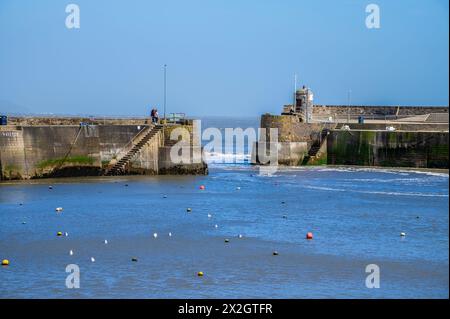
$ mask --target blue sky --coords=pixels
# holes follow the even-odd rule
[[[153,1],[75,0],[71,1],[49,0],[0,0],[0,112],[125,115],[144,115],[153,104],[162,112],[163,96],[163,64],[168,64],[167,112],[184,112],[190,115],[230,115],[255,116],[265,112],[279,113],[283,104],[290,103],[293,86],[293,74],[297,72],[299,85],[305,83],[314,91],[316,104],[346,104],[349,89],[352,104],[381,105],[448,105],[449,65],[448,0],[385,0],[381,1],[339,0],[227,0]],[[381,29],[367,29],[365,7],[372,2],[380,6]],[[80,29],[67,29],[65,8],[70,2],[80,6]]]

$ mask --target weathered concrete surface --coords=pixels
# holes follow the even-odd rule
[[[90,117],[62,116],[8,116],[8,125],[19,126],[29,126],[70,125],[74,125],[78,126],[81,123],[92,125],[151,125],[151,117],[97,117],[94,116]],[[192,125],[192,119],[178,119],[179,123],[177,124]]]
[[[159,148],[158,159],[159,157],[159,174],[167,174],[186,175],[190,174],[203,175],[208,174],[208,168],[202,157],[202,150],[199,132],[195,132],[192,124],[190,123],[183,125],[171,125],[165,126],[163,131],[164,139],[164,145]]]
[[[433,168],[448,168],[448,124],[432,123],[419,124],[405,123],[393,123],[349,124],[351,131],[340,131],[335,128],[341,128],[344,124],[324,123],[303,123],[297,116],[287,115],[276,115],[264,114],[261,118],[261,128],[266,128],[266,134],[256,145],[253,149],[258,149],[258,145],[270,140],[270,128],[278,128],[278,138],[274,142],[278,142],[278,165],[316,165],[333,164],[337,165],[394,166]],[[342,139],[336,140],[334,136],[346,136],[351,134],[369,136],[376,139],[369,142],[374,145],[373,147],[368,145],[369,139],[358,141],[349,139],[347,147]],[[386,131],[386,126],[392,126],[398,130],[394,132]],[[324,136],[320,132],[332,131],[333,135]],[[382,107],[377,111],[392,111],[391,108]],[[399,112],[419,112],[415,110],[404,110],[400,107]],[[252,163],[263,164],[256,156]],[[420,108],[420,112],[427,112],[427,108]],[[391,136],[398,136],[398,142]],[[360,130],[368,133],[357,133]],[[449,108],[441,108],[442,112]],[[315,148],[318,152],[311,152]],[[365,149],[359,153],[355,151]],[[372,155],[368,155],[369,149]]]
[[[387,123],[366,123],[362,124],[354,123],[343,123],[339,124],[336,128],[340,128],[344,125],[348,125],[351,129],[358,130],[386,130],[386,127],[393,127],[397,130],[406,131],[430,131],[434,132],[438,131],[449,132],[449,125],[441,123],[419,123],[421,124],[413,123],[397,123],[392,121]]]
[[[8,116],[8,125],[23,126],[38,126],[61,125],[75,125],[77,126],[81,123],[86,123],[90,125],[147,125],[151,123],[151,119],[143,117],[118,118],[98,117],[63,117],[57,116],[53,117],[49,116],[45,117],[41,116],[28,116],[24,117],[12,116]]]
[[[327,163],[334,165],[352,165],[375,166],[400,167],[435,168],[449,168],[448,159],[448,132],[417,132],[397,131],[392,132],[384,131],[371,131],[365,130],[353,131],[332,130],[328,136],[327,151]]]
[[[83,176],[100,175],[104,172],[104,168],[114,162],[136,135],[144,129],[145,125],[91,125],[87,126],[73,125],[21,126],[7,125],[0,127],[0,179],[25,179],[45,177],[70,176]],[[201,160],[198,166],[179,165],[176,169],[172,169],[166,159],[160,163],[160,150],[168,141],[164,132],[160,132],[144,145],[133,157],[127,166],[126,170],[128,174],[176,174],[177,172],[197,174],[203,167],[203,174],[207,173],[206,165]],[[192,140],[187,146],[198,145],[197,141]],[[172,130],[180,125],[171,125],[169,130]]]
[[[449,109],[448,106],[367,106],[349,105],[351,106],[343,105],[314,105],[313,110],[313,115],[347,115],[348,113],[352,114],[392,116],[419,115],[433,113],[449,113]]]
[[[268,155],[266,158],[264,152],[269,155],[269,149],[277,150],[277,162],[279,165],[294,166],[300,166],[308,152],[308,147],[306,142],[276,142],[278,143],[255,142],[252,149],[251,162],[253,164],[268,164],[270,159]]]
[[[208,173],[208,169],[206,163],[201,159],[202,148],[199,146],[182,146],[178,147],[176,146],[166,146],[159,148],[159,174],[166,174],[185,175],[192,174],[203,175]],[[171,151],[173,152],[178,151],[176,152],[180,157],[181,161],[174,161],[174,157],[170,155]]]
[[[300,122],[300,120],[297,116],[283,115],[275,115],[265,114],[261,116],[261,128],[266,128],[266,140],[270,141],[270,128],[274,128],[278,129],[278,142],[306,142],[309,146],[316,141],[320,136],[320,132],[324,129],[332,129],[337,125],[333,123],[306,123]]]
[[[261,128],[265,129],[264,141],[277,141],[277,147],[278,164],[292,166],[303,165],[306,157],[311,146],[321,142],[321,134],[322,130],[334,128],[337,125],[333,123],[307,123],[301,122],[297,116],[285,115],[275,115],[265,114],[261,116]],[[256,154],[259,146],[267,144],[267,150],[270,145],[260,139],[253,148],[252,164],[262,164],[265,163]],[[321,148],[320,153],[314,159],[308,160],[306,164],[315,165],[326,163],[326,150]],[[271,136],[271,129],[277,129],[277,138]]]

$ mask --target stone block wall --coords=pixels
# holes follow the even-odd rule
[[[105,167],[117,158],[122,156],[132,140],[147,126],[143,125],[91,125],[87,126],[73,125],[22,126],[9,125],[0,127],[0,179],[26,179],[44,177],[101,175]],[[170,136],[169,131],[180,125],[171,125],[167,132],[160,131],[132,158],[127,168],[129,174],[175,174],[179,171],[185,174],[197,174],[200,169],[207,173],[206,163],[201,162],[198,166],[180,165],[175,169],[159,154],[167,152],[166,148],[170,149],[168,138]],[[192,138],[188,148],[197,147],[200,142]],[[187,125],[188,132],[193,137],[192,126]]]
[[[375,166],[400,167],[437,168],[449,168],[448,159],[448,132],[424,132],[418,131],[414,132],[396,131],[392,132],[384,131],[350,131],[332,130],[328,136],[327,151],[328,164],[337,165],[352,165]]]
[[[353,105],[349,106],[345,105],[314,105],[313,111],[313,115],[333,115],[335,114],[343,116],[349,113],[355,115],[355,114],[378,115],[388,115],[392,116],[397,115],[401,116],[410,115],[420,115],[432,113],[449,113],[449,109],[448,106],[429,106],[425,107],[419,106],[361,106]]]

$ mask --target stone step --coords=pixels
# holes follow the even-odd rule
[[[107,176],[116,175],[125,173],[122,170],[123,168],[137,152],[153,138],[163,127],[162,125],[157,125],[151,128],[144,136],[140,137],[136,144],[109,170],[106,173]]]

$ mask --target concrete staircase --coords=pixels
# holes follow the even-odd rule
[[[318,153],[324,142],[328,134],[328,130],[327,129],[323,129],[320,133],[320,138],[313,143],[310,148],[307,155],[304,158],[301,165],[306,165],[310,159],[314,158]]]
[[[163,127],[162,125],[155,125],[145,129],[146,131],[142,133],[135,137],[131,144],[131,148],[111,167],[105,171],[104,175],[108,176],[121,175],[125,173],[124,169],[126,166],[137,152],[140,151],[143,146],[154,137],[157,133],[161,131]]]

